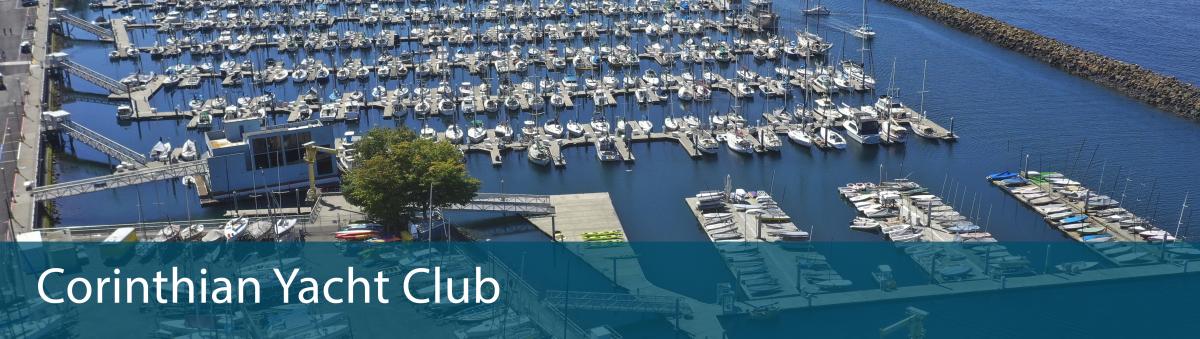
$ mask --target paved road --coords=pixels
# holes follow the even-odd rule
[[[0,140],[0,188],[6,196],[12,191],[11,187],[14,176],[14,169],[19,151],[18,140],[23,120],[20,113],[23,102],[23,84],[28,76],[29,55],[19,53],[20,41],[32,39],[33,31],[25,29],[27,23],[33,20],[35,7],[21,7],[20,0],[0,0],[0,73],[3,73],[3,85],[0,90]],[[0,208],[0,240],[10,240],[8,208]],[[6,197],[0,196],[6,202]]]

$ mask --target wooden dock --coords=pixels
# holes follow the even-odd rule
[[[583,241],[583,233],[620,230],[624,238],[624,229],[613,207],[609,193],[551,195],[551,202],[555,207],[555,215],[549,216],[533,217],[529,219],[539,230],[558,241],[571,242],[563,245],[613,282],[633,294],[660,296],[676,298],[687,311],[684,316],[674,319],[681,329],[695,338],[722,338],[725,332],[718,320],[721,311],[717,305],[704,303],[686,296],[656,286],[648,280],[638,261],[637,253],[624,242],[591,244]]]
[[[1124,266],[1134,264],[1143,264],[1147,261],[1156,261],[1164,255],[1160,246],[1149,243],[1138,235],[1122,227],[1117,223],[1111,223],[1101,218],[1092,216],[1084,222],[1104,228],[1105,233],[1112,235],[1113,240],[1132,247],[1127,253],[1135,251],[1145,252],[1148,259],[1144,259],[1140,262],[1133,263],[1116,260],[1116,255],[1111,255],[1094,246],[1086,246],[1101,257],[1118,266]],[[1083,236],[1076,232],[1062,230],[1050,220],[1046,213],[1029,199],[1015,192],[1013,187],[1006,186],[1000,181],[989,181],[994,185],[1043,217],[1046,221],[1047,226],[1059,231],[1073,240],[1084,243]],[[1025,179],[1027,183],[1036,187],[1045,192],[1053,201],[1045,205],[1056,204],[1068,207],[1076,215],[1087,215],[1083,205],[1068,198],[1054,190],[1049,183]]]
[[[127,23],[125,19],[121,18],[115,18],[110,21],[111,28],[114,36],[115,50],[119,58],[126,58],[131,56],[128,52],[132,46],[129,35],[127,31]]]

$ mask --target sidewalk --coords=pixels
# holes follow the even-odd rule
[[[13,199],[10,204],[12,213],[10,225],[12,232],[4,232],[3,238],[10,240],[10,234],[18,234],[32,230],[35,223],[35,204],[24,187],[25,182],[36,182],[37,176],[41,169],[39,159],[41,145],[40,125],[45,74],[42,65],[48,48],[49,38],[48,21],[50,14],[50,1],[43,1],[37,6],[34,38],[30,41],[33,43],[32,60],[29,66],[30,75],[24,83],[25,97],[21,124],[19,148],[16,161],[16,170],[8,184],[13,192]]]

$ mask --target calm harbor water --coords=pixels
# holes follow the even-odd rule
[[[996,1],[980,0],[948,0],[946,2],[999,19],[1022,28],[1029,29],[1079,47],[1094,51],[1122,60],[1135,63],[1194,84],[1200,84],[1200,61],[1195,58],[1194,49],[1187,48],[1200,38],[1200,22],[1194,19],[1200,16],[1200,9],[1194,2],[1174,0],[1145,0],[1141,1],[1103,0],[1038,1],[1032,0]]]
[[[918,107],[922,62],[929,61],[926,107],[933,119],[947,125],[953,116],[959,143],[930,142],[914,137],[905,146],[865,147],[853,142],[842,152],[825,152],[787,145],[779,155],[742,156],[723,150],[716,156],[694,161],[672,143],[635,144],[633,150],[639,160],[626,164],[600,164],[589,147],[565,149],[568,165],[565,169],[540,168],[526,161],[522,153],[507,153],[503,167],[492,167],[483,154],[468,155],[469,170],[484,182],[483,191],[551,194],[608,191],[632,240],[704,240],[681,199],[700,190],[720,188],[725,177],[731,177],[736,187],[771,190],[802,228],[812,228],[816,240],[874,241],[880,237],[848,230],[845,226],[855,212],[837,197],[835,188],[848,182],[878,180],[882,171],[889,177],[908,177],[955,201],[959,211],[975,213],[1000,240],[1054,240],[1063,238],[1035,215],[982,180],[987,173],[1019,167],[1023,154],[1030,154],[1030,167],[1048,170],[1073,170],[1069,174],[1096,187],[1104,174],[1104,190],[1118,197],[1124,191],[1131,205],[1171,226],[1184,194],[1200,187],[1188,169],[1195,167],[1200,150],[1185,146],[1200,141],[1200,126],[1149,107],[1035,61],[890,6],[872,3],[870,21],[879,33],[872,48],[876,76],[885,88],[895,61],[895,86],[908,105]],[[146,220],[181,219],[214,212],[200,208],[194,196],[176,182],[162,182],[59,199],[61,225],[136,222],[139,214]],[[78,121],[136,150],[148,150],[160,137],[180,145],[184,138],[202,139],[200,132],[184,129],[185,120],[118,122],[112,106],[76,101],[66,105]],[[165,67],[191,59],[152,61],[147,55],[139,62],[110,62],[104,55],[111,46],[76,40],[66,49],[73,59],[118,78],[134,72],[161,72]],[[860,22],[860,4],[855,1],[826,1],[835,14],[809,26],[835,44],[830,57],[858,58],[859,43],[842,31]],[[161,91],[152,101],[161,111],[184,105],[194,96],[257,94],[247,83],[243,89],[223,89],[211,81],[199,90]],[[60,161],[61,181],[104,174],[104,155],[80,145],[73,160]],[[667,112],[682,113],[675,105],[626,105],[607,109],[607,115],[649,116],[658,126]],[[799,11],[802,4],[778,2],[783,33],[804,29],[805,20]],[[374,127],[421,126],[411,115],[399,120],[385,120],[375,113],[348,127],[362,132]],[[787,101],[760,97],[740,103],[751,123],[766,109],[785,106]],[[728,112],[732,103],[719,92],[710,104],[688,107],[702,116],[710,111]],[[550,113],[586,121],[592,111],[589,100],[579,100],[576,109]],[[134,41],[142,47],[167,38],[144,30],[134,30]],[[304,89],[287,84],[276,90],[278,97],[289,99]],[[774,65],[757,64],[747,55],[741,64],[767,74]],[[260,64],[267,58],[289,58],[266,51],[247,55]],[[376,83],[340,85],[340,90],[370,90]],[[74,86],[85,91],[100,91],[78,78]],[[87,19],[101,15],[85,8],[74,9]],[[454,119],[428,121],[439,130]],[[731,64],[720,71],[730,77],[736,66]],[[645,59],[643,69],[663,69]],[[356,52],[356,56],[372,62],[375,56]],[[803,60],[790,61],[797,67]]]

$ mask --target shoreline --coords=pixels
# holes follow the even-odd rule
[[[1193,120],[1200,120],[1200,88],[1171,76],[1158,73],[1136,64],[1119,60],[1071,45],[1026,29],[1020,28],[994,18],[936,0],[881,0],[881,1],[923,16],[959,31],[976,36],[999,46],[1044,62],[1070,74],[1084,78],[1129,97],[1170,113]]]

